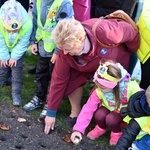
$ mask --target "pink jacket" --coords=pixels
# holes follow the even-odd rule
[[[90,96],[88,100],[84,106],[83,107],[79,115],[76,123],[73,128],[74,131],[78,131],[82,133],[83,135],[84,133],[86,128],[90,123],[92,119],[94,113],[97,109],[98,107],[102,106],[103,102],[103,99],[100,99],[97,95],[96,90],[94,90]],[[127,97],[127,93],[126,91],[127,89],[125,88],[124,94],[122,98],[121,97],[120,105],[121,103],[120,108],[124,106],[128,103]],[[108,107],[110,107],[113,111],[114,109],[115,103],[108,103]],[[140,88],[139,89],[140,91]]]
[[[102,102],[97,95],[95,89],[90,96],[88,100],[84,106],[83,106],[81,111],[79,115],[76,123],[73,128],[73,131],[78,131],[82,133],[83,135],[84,133],[86,128],[90,123],[92,119],[94,113],[101,104]]]
[[[86,20],[89,19],[90,19],[90,15],[91,5],[91,0],[73,0],[73,7],[75,15],[74,16],[76,20],[81,21],[81,22]]]
[[[92,119],[94,113],[97,109],[99,107],[103,106],[110,110],[110,111],[114,111],[115,104],[115,100],[114,102],[113,98],[111,102],[107,100],[104,96],[98,96],[98,92],[96,88],[91,94],[87,102],[86,103],[83,107],[77,119],[77,121],[73,128],[74,131],[78,131],[84,134],[86,128],[90,123]],[[122,92],[120,93],[123,93],[120,100],[120,106],[118,110],[118,114],[119,113],[121,108],[127,105],[130,98],[133,94],[137,92],[142,90],[139,85],[136,81],[132,81],[128,78],[128,74],[126,74],[126,76],[121,80],[119,84],[123,83],[124,82],[126,84],[123,84],[124,88]],[[107,101],[108,103],[105,102]]]

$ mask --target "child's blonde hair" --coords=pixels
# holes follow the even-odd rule
[[[67,45],[70,48],[80,48],[81,46],[81,42],[83,42],[86,36],[86,33],[81,23],[78,21],[74,19],[64,19],[60,21],[59,21],[54,30],[53,31],[53,39],[56,45],[56,46],[61,48],[63,45]]]
[[[105,64],[107,65],[108,69],[107,71],[108,75],[109,75],[115,78],[120,80],[122,77],[121,71],[117,64],[113,61],[107,61],[105,62],[100,62],[100,65]],[[118,84],[113,88],[115,100],[115,109],[117,110],[119,108],[120,104],[120,93],[119,84]],[[97,77],[102,78],[100,75]]]

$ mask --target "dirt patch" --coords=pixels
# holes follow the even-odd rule
[[[13,105],[1,102],[0,103],[0,124],[10,125],[9,126],[9,130],[7,131],[0,129],[0,150],[18,150],[16,149],[25,150],[113,150],[113,148],[108,147],[110,146],[104,148],[92,141],[85,137],[84,136],[82,141],[79,145],[75,145],[71,143],[66,143],[66,142],[62,140],[62,137],[67,134],[68,134],[68,131],[58,126],[57,126],[55,130],[53,131],[48,135],[44,134],[43,130],[44,126],[40,123],[37,120],[36,116],[32,114],[29,114],[24,111],[20,108],[14,107]],[[23,122],[20,122],[19,123],[18,118],[23,118],[27,121]]]

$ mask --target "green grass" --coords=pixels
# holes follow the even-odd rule
[[[34,68],[37,61],[37,56],[34,56],[29,53],[26,53],[23,66],[23,79],[22,96],[22,101],[23,105],[30,101],[34,94],[35,88],[35,84],[34,79],[35,81],[35,75],[28,74],[28,70]],[[61,126],[63,128],[71,131],[72,129],[68,127],[65,125],[65,121],[66,117],[70,114],[70,104],[67,98],[65,98],[62,102],[60,109],[58,110],[57,117],[57,125]],[[11,88],[10,86],[6,86],[2,88],[0,86],[0,100],[7,102],[11,104],[12,104],[11,93]],[[103,136],[94,142],[98,143],[96,144],[99,144],[104,147],[108,147],[108,143],[109,135],[107,134]],[[85,103],[88,98],[89,93],[92,87],[92,84],[88,83],[89,84],[86,84],[84,91],[82,105]],[[86,133],[93,128],[95,124],[93,120],[90,125],[87,129]],[[36,110],[32,112],[34,115],[38,117],[39,113],[40,115],[41,110]]]

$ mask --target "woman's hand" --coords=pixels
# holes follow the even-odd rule
[[[31,51],[34,55],[38,55],[38,51],[37,44],[32,44],[30,50],[31,48]]]
[[[51,131],[49,130],[54,130],[55,122],[56,118],[55,117],[51,117],[47,116],[45,118],[45,129],[44,130],[45,134],[47,134]]]

